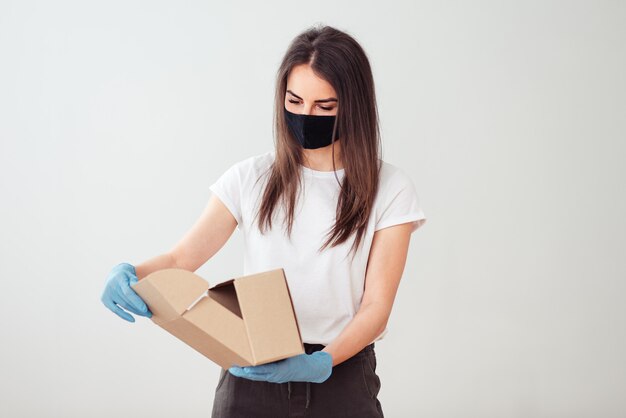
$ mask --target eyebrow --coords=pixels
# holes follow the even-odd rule
[[[315,100],[314,102],[317,103],[321,103],[334,102],[332,101],[337,102],[338,100],[337,98],[331,97],[331,98]],[[288,93],[301,100],[302,100],[302,98],[294,93],[290,90],[287,90]]]

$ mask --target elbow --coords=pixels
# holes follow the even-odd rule
[[[384,320],[378,330],[377,335],[379,335],[383,333],[387,326],[387,320]]]
[[[366,306],[366,309],[372,310],[374,319],[373,323],[377,324],[377,332],[382,333],[387,326],[388,320],[390,316],[390,309],[387,305],[380,303],[375,303],[375,302]]]
[[[181,267],[180,261],[175,252],[168,252],[166,255],[168,256],[170,260],[169,264],[170,264],[172,268],[177,268],[179,269],[184,267]]]

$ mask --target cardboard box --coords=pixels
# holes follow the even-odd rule
[[[262,364],[304,353],[304,347],[284,272],[282,268],[231,279],[210,287],[208,282],[192,272],[181,269],[170,268],[152,272],[131,287],[146,303],[153,315],[151,320],[158,325],[225,369],[234,365],[245,366]]]

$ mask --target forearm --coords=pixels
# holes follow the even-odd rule
[[[135,269],[138,280],[142,279],[146,276],[155,271],[168,268],[173,268],[177,267],[176,261],[171,253],[164,253],[152,258],[147,260],[140,264],[135,265]]]
[[[333,357],[333,367],[355,355],[374,340],[385,328],[388,315],[384,307],[377,305],[369,305],[360,308],[357,313],[351,321],[334,341],[325,347],[322,351],[328,352]]]

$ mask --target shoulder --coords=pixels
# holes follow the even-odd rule
[[[246,161],[251,171],[256,174],[260,174],[269,168],[274,161],[275,155],[275,151],[268,151],[261,154],[258,154],[248,158]]]
[[[253,155],[240,160],[231,165],[230,170],[238,172],[239,174],[243,176],[260,173],[266,170],[272,163],[274,159],[274,151],[269,151],[267,152]]]
[[[404,187],[408,184],[412,183],[411,179],[404,169],[398,166],[382,160],[380,158],[379,183],[379,190],[383,192],[390,189],[395,189]]]
[[[274,151],[270,151],[259,154],[252,155],[239,160],[231,164],[221,177],[221,181],[230,184],[236,184],[238,187],[243,188],[253,187],[257,180],[267,173],[274,159]]]

